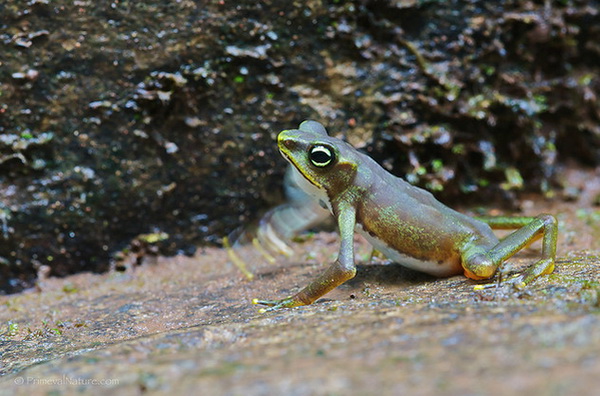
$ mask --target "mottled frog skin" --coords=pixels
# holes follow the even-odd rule
[[[358,151],[346,142],[330,136],[322,125],[314,121],[304,121],[297,130],[284,130],[278,136],[278,146],[282,155],[292,166],[294,183],[331,212],[337,222],[341,239],[338,258],[326,271],[295,295],[279,300],[253,300],[258,304],[266,305],[273,309],[311,304],[317,299],[354,276],[356,272],[354,260],[353,233],[359,232],[379,251],[392,260],[410,268],[438,276],[449,276],[463,273],[471,279],[485,279],[493,277],[498,267],[508,258],[542,235],[543,257],[512,282],[516,287],[523,287],[534,278],[553,271],[556,252],[557,222],[551,214],[534,217],[500,217],[481,219],[471,218],[444,205],[431,194],[389,173],[368,156]],[[500,241],[491,228],[518,229]]]

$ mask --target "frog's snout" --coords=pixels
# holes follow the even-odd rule
[[[287,130],[280,132],[278,136],[278,145],[280,148],[284,147],[289,150],[293,149],[297,146],[297,142],[289,135]]]

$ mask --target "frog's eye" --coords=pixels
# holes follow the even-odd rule
[[[335,155],[332,149],[326,146],[322,145],[316,145],[310,149],[309,154],[309,158],[311,162],[314,166],[322,168],[326,167],[334,162]]]

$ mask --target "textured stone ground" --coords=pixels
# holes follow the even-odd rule
[[[437,279],[406,270],[397,265],[360,264],[357,277],[311,306],[262,314],[250,302],[253,297],[274,298],[291,294],[319,272],[337,253],[337,235],[323,232],[296,248],[296,257],[273,264],[257,263],[251,266],[258,276],[248,283],[228,261],[224,250],[208,249],[191,258],[175,257],[148,261],[131,272],[100,275],[82,274],[62,279],[46,279],[37,290],[0,298],[0,394],[139,394],[149,392],[180,394],[201,390],[206,394],[285,395],[341,394],[454,394],[487,395],[515,394],[592,395],[600,385],[600,274],[598,209],[575,203],[529,202],[527,213],[546,211],[556,214],[560,222],[559,257],[555,274],[536,281],[522,292],[493,288],[474,292],[473,282],[463,277]],[[535,245],[511,262],[516,270],[531,263],[539,252]],[[366,260],[370,249],[359,239],[359,256]]]

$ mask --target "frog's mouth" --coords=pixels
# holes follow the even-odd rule
[[[292,156],[288,155],[285,151],[280,148],[279,150],[283,158],[291,164],[294,169],[294,173],[298,174],[303,179],[310,183],[313,186],[319,189],[323,189],[322,185],[308,175],[301,171],[300,172],[301,167],[294,159]]]
[[[285,151],[280,148],[279,147],[279,151],[283,158],[291,164],[292,166],[297,167],[296,165],[291,158]]]

